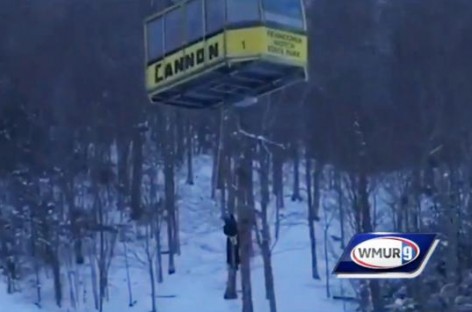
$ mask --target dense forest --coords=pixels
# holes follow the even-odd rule
[[[306,0],[310,44],[310,80],[262,98],[252,107],[214,110],[191,110],[149,105],[144,88],[142,19],[169,4],[156,0],[128,0],[32,1],[0,0],[0,267],[11,294],[23,279],[46,269],[52,272],[56,305],[61,306],[66,297],[61,275],[72,264],[95,260],[96,308],[103,312],[103,300],[107,295],[107,275],[116,242],[130,226],[139,225],[140,236],[153,234],[167,246],[168,274],[175,272],[174,258],[180,254],[179,223],[175,175],[178,170],[186,170],[188,185],[193,183],[193,159],[203,154],[213,156],[213,187],[210,191],[224,213],[237,213],[243,228],[241,250],[243,312],[252,312],[250,279],[251,233],[255,231],[268,276],[268,295],[272,312],[276,312],[275,295],[270,285],[271,257],[267,205],[282,211],[287,201],[305,201],[312,249],[312,278],[319,279],[315,229],[320,223],[319,212],[324,207],[320,194],[327,190],[337,195],[336,216],[342,226],[338,237],[343,247],[353,232],[390,231],[439,233],[441,244],[422,276],[409,281],[365,280],[352,281],[360,311],[418,311],[439,312],[472,311],[472,104],[472,2],[468,0]],[[41,282],[37,279],[37,301],[41,302]],[[374,200],[379,193],[388,200],[381,203]],[[290,172],[291,185],[287,186],[284,172]],[[236,297],[235,290],[229,282],[227,292]],[[163,272],[152,272],[158,281]]]

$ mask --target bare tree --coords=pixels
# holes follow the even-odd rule
[[[245,138],[241,138],[241,151],[237,161],[238,162],[238,166],[236,170],[238,191],[237,202],[238,221],[240,241],[241,272],[243,312],[254,312],[252,297],[251,272],[250,262],[252,239],[252,231],[254,223],[254,216],[253,207],[249,206],[248,193],[253,191],[247,186],[251,185],[248,182],[250,175],[248,174],[248,170],[252,170],[252,165],[248,153],[249,146],[247,142],[245,142]]]
[[[320,181],[320,177],[322,173],[322,166],[315,163],[315,167],[312,174],[312,161],[307,155],[306,160],[306,182],[308,193],[308,224],[310,241],[311,255],[311,266],[312,278],[316,279],[320,279],[317,264],[317,249],[315,229],[315,221],[319,220],[318,214],[320,203],[320,189],[321,185]],[[311,186],[312,176],[313,174],[313,197],[312,194],[312,188]]]
[[[151,236],[152,237],[150,225],[146,225],[145,229],[144,250],[147,262],[149,278],[150,279],[151,295],[151,312],[157,312],[156,297],[156,288],[155,271],[154,273],[155,267],[155,262],[154,264],[156,258],[157,252],[156,244],[152,242]]]
[[[167,234],[169,254],[168,274],[175,274],[175,255],[177,252],[177,242],[176,222],[175,189],[175,179],[174,175],[175,171],[174,164],[174,160],[173,135],[171,117],[169,111],[163,111],[163,122],[164,122],[162,131],[164,140],[163,148],[164,158],[164,168],[165,190],[165,198],[166,218]]]
[[[268,206],[270,201],[269,180],[269,156],[268,149],[259,142],[259,175],[261,190],[261,210],[259,216],[261,223],[260,231],[257,227],[257,221],[256,224],[256,235],[258,243],[261,249],[264,266],[265,287],[266,291],[266,298],[269,300],[270,312],[277,312],[275,287],[274,286],[274,276],[272,266],[272,259],[271,241],[270,228],[268,220]]]
[[[193,139],[194,135],[192,132],[193,130],[192,125],[189,119],[186,121],[185,130],[185,135],[187,162],[187,184],[192,185],[194,184],[193,163],[193,150],[194,148],[193,143]]]

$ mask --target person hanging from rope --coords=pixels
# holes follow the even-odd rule
[[[226,253],[227,263],[232,269],[238,270],[240,262],[239,249],[239,239],[237,222],[233,214],[229,214],[224,220],[224,224],[223,231],[227,237],[226,246]]]

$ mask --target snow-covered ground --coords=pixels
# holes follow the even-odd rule
[[[229,301],[223,299],[226,277],[225,254],[225,239],[221,231],[221,223],[218,206],[210,197],[211,173],[211,159],[207,157],[198,157],[195,161],[195,184],[191,186],[184,183],[184,179],[177,181],[180,212],[182,255],[176,258],[176,274],[164,277],[164,283],[157,285],[157,299],[158,311],[169,312],[226,312],[241,311],[240,299]],[[319,268],[321,280],[313,280],[311,276],[308,228],[305,221],[306,209],[306,202],[291,202],[288,197],[281,226],[280,238],[274,249],[273,262],[278,311],[283,312],[330,312],[353,311],[352,307],[344,306],[342,302],[326,298],[323,234],[323,218],[317,225]],[[123,258],[118,255],[114,258],[110,276],[110,286],[109,301],[105,303],[104,312],[128,311],[150,312],[150,284],[146,267],[131,257],[132,265],[131,278],[133,297],[137,304],[129,308],[129,299]],[[91,288],[90,269],[85,266],[76,273],[81,276],[82,283],[78,307],[74,310],[69,303],[68,285],[64,290],[65,304],[61,310],[54,305],[52,288],[43,287],[43,300],[42,311],[53,312],[67,312],[71,311],[88,312],[94,311]],[[40,309],[34,305],[34,291],[32,286],[22,285],[22,292],[11,296],[6,295],[4,284],[0,284],[0,310],[29,312]],[[253,259],[252,266],[254,307],[256,312],[269,312],[268,302],[265,298],[262,262],[258,255]],[[331,294],[340,295],[340,282],[330,274]],[[329,260],[329,273],[331,273],[335,260],[331,254]],[[130,245],[135,251],[139,253],[139,247]]]

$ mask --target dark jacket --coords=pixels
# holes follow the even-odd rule
[[[223,229],[224,234],[227,236],[226,247],[226,258],[227,264],[237,269],[240,263],[239,248],[239,239],[237,223],[233,215],[231,215],[223,221],[225,222]]]

